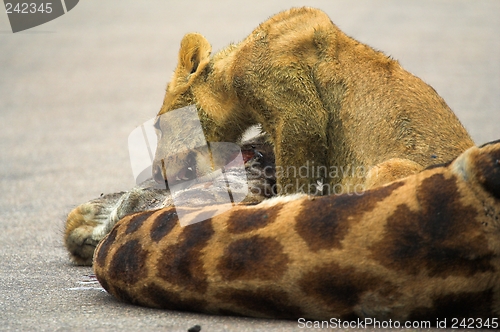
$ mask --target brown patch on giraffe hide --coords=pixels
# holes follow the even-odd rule
[[[242,317],[246,317],[249,316],[242,313],[239,313],[235,311],[227,309],[219,309],[218,312],[219,315],[226,316],[233,316]]]
[[[436,276],[444,278],[450,275],[471,276],[477,273],[495,270],[490,262],[493,256],[492,252],[487,249],[487,240],[481,232],[480,225],[474,221],[477,215],[476,209],[461,204],[456,178],[447,179],[441,174],[435,174],[423,181],[417,189],[417,198],[421,208],[415,212],[411,210],[405,205],[399,205],[393,214],[388,218],[383,239],[372,246],[372,257],[390,269],[401,270],[414,276],[426,269],[431,277]]]
[[[433,299],[433,303],[431,307],[420,307],[413,310],[407,320],[414,321],[427,319],[439,319],[440,321],[447,319],[447,323],[452,324],[451,319],[456,318],[460,320],[471,318],[477,318],[490,319],[497,316],[492,310],[492,305],[494,298],[494,294],[492,289],[476,292],[464,292],[447,294]],[[448,325],[449,329],[452,326]]]
[[[224,280],[230,281],[237,280],[252,280],[256,279],[265,280],[279,280],[287,270],[287,265],[289,261],[288,257],[283,251],[283,247],[279,241],[271,238],[258,236],[257,235],[249,238],[237,240],[233,242],[226,248],[222,257],[217,265],[217,269]]]
[[[290,305],[290,301],[286,292],[272,289],[267,287],[263,287],[256,290],[245,290],[228,288],[216,294],[216,298],[234,305],[262,314],[263,316],[281,319],[291,319],[304,316],[299,306]]]
[[[128,222],[128,224],[125,231],[125,234],[130,234],[135,232],[143,225],[144,221],[152,215],[155,211],[146,211],[148,212],[143,212],[136,214],[133,216],[131,218]]]
[[[100,284],[108,293],[113,294],[109,285],[106,280],[107,279],[103,279],[98,275],[96,275],[96,277]]]
[[[201,251],[206,245],[214,233],[212,221],[206,221],[190,225],[184,227],[179,237],[179,242],[164,249],[161,254],[158,266],[158,276],[170,283],[183,287],[187,290],[205,293],[208,285],[206,279],[206,273],[203,267],[203,259]]]
[[[384,282],[380,278],[374,277],[367,273],[363,272],[357,272],[354,267],[341,268],[338,264],[332,262],[322,266],[318,266],[310,272],[305,273],[298,282],[300,288],[306,295],[320,300],[326,304],[331,312],[344,317],[352,317],[354,308],[359,302],[363,294],[368,291],[376,291],[381,292],[387,297],[391,296],[390,291],[397,291],[395,287],[388,282]]]
[[[230,233],[237,234],[243,233],[259,229],[273,222],[277,219],[277,216],[283,205],[284,204],[280,204],[267,208],[259,210],[258,209],[244,210],[243,209],[237,210],[229,217],[228,222],[228,230]]]
[[[142,294],[154,303],[154,307],[169,310],[192,311],[202,312],[208,303],[204,300],[200,300],[192,298],[181,298],[178,293],[169,291],[155,284],[151,284],[144,287],[140,292]]]
[[[146,260],[148,256],[148,251],[142,249],[142,246],[138,240],[131,240],[122,245],[117,249],[112,258],[107,269],[110,279],[120,280],[129,285],[133,285],[147,275],[147,268]]]
[[[491,193],[495,198],[500,199],[500,148],[489,153],[481,153],[477,156],[475,161],[475,165],[477,172],[477,177],[479,181],[484,187],[487,191]]]
[[[126,289],[121,288],[115,285],[113,289],[112,290],[112,294],[113,294],[120,300],[124,302],[134,304],[138,304],[135,300],[129,293]]]
[[[345,321],[357,321],[360,316],[353,311],[346,313],[340,315],[340,320]]]
[[[389,196],[393,191],[405,183],[401,181],[384,187],[365,192],[360,195],[346,195],[322,197],[311,200],[307,200],[303,203],[302,208],[296,219],[295,230],[304,240],[310,249],[314,252],[324,249],[341,248],[341,242],[352,226],[354,222],[361,220],[362,215],[373,210],[377,203]]]
[[[107,256],[111,247],[115,241],[117,234],[117,227],[114,227],[110,233],[108,235],[99,245],[95,259],[95,263],[101,267],[102,269],[103,267],[104,269]]]
[[[170,233],[173,228],[174,228],[178,221],[178,217],[175,209],[171,208],[172,209],[168,209],[155,217],[152,227],[150,231],[150,236],[153,241],[158,242]]]

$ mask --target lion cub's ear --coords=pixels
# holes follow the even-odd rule
[[[197,33],[189,33],[184,36],[181,42],[181,45],[179,53],[178,68],[179,71],[186,76],[195,73],[197,70],[202,68],[204,64],[208,63],[211,50],[211,46],[207,40],[201,35]]]

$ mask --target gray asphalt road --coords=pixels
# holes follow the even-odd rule
[[[198,323],[204,331],[284,331],[299,330],[296,322],[262,320],[212,316],[153,310],[121,304],[102,291],[88,278],[91,268],[74,267],[70,264],[62,244],[62,233],[65,216],[71,208],[100,194],[128,189],[133,183],[127,149],[127,136],[132,129],[155,115],[161,105],[165,86],[175,66],[179,42],[185,32],[202,32],[213,44],[214,50],[242,39],[257,25],[273,14],[291,6],[306,5],[317,7],[327,12],[335,23],[348,34],[400,60],[403,66],[432,85],[455,111],[478,144],[500,138],[500,2],[487,0],[365,1],[190,1],[106,1],[82,1],[69,13],[44,25],[16,34],[11,33],[6,13],[0,12],[0,324],[0,330],[41,330],[184,331]]]

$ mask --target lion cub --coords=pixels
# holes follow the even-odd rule
[[[259,123],[269,135],[276,157],[277,192],[284,195],[298,192],[330,194],[367,189],[417,172],[430,165],[445,162],[455,157],[473,145],[471,138],[454,114],[434,89],[402,68],[397,61],[347,36],[336,27],[324,12],[310,8],[295,8],[275,15],[257,27],[246,39],[211,56],[211,45],[202,35],[193,33],[186,35],[181,42],[177,68],[168,87],[159,115],[192,104],[196,105],[207,142],[237,141],[248,127]],[[168,162],[169,174],[186,174],[186,170],[196,168],[197,158],[208,158],[205,153],[192,153],[174,156],[178,152],[170,134],[158,144],[153,170],[156,180],[163,181],[167,173],[164,164]],[[193,174],[201,173],[207,171],[199,168]],[[185,132],[188,124],[180,124]]]

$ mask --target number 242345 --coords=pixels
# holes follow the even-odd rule
[[[52,3],[48,2],[49,3],[42,3],[39,5],[35,3],[17,3],[17,4],[7,3],[5,5],[7,14],[17,13],[22,14],[23,14],[45,13],[50,14],[52,11]]]

